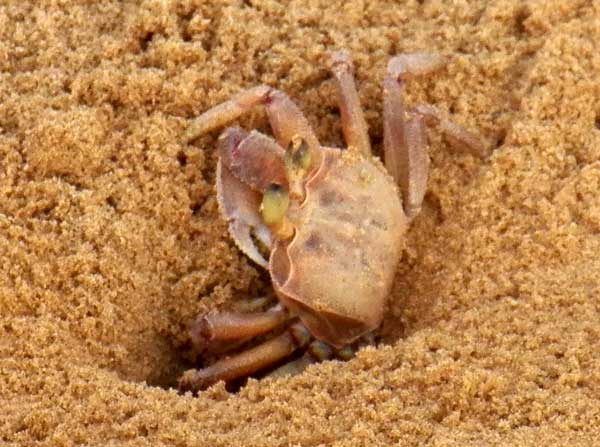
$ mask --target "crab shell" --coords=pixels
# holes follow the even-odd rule
[[[294,236],[287,240],[275,240],[270,255],[269,268],[274,286],[280,300],[286,307],[297,313],[314,337],[337,347],[351,343],[361,336],[377,328],[382,321],[386,299],[390,292],[396,268],[402,252],[404,236],[408,223],[403,211],[398,187],[380,161],[373,157],[367,158],[351,150],[323,148],[320,165],[305,183],[306,198],[301,204],[293,201],[286,215],[295,228]]]

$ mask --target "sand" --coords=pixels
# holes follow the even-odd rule
[[[0,7],[0,444],[9,446],[62,445],[351,446],[600,445],[600,53],[600,3],[591,0],[405,1],[180,1],[104,2],[7,0]],[[244,88],[264,82],[286,91],[303,109],[324,145],[342,145],[338,114],[326,62],[329,50],[350,50],[375,152],[381,154],[381,82],[389,56],[405,51],[434,50],[448,57],[448,67],[432,77],[409,84],[405,99],[410,106],[427,101],[449,112],[456,121],[480,132],[493,154],[486,161],[452,151],[445,140],[431,132],[431,175],[424,210],[411,227],[377,347],[362,349],[351,362],[323,362],[292,378],[252,380],[235,395],[218,385],[196,397],[179,394],[172,388],[182,370],[191,366],[187,328],[195,314],[212,309],[241,308],[248,299],[271,293],[268,276],[236,250],[219,215],[213,185],[218,131],[185,145],[178,139],[193,117]],[[265,114],[258,110],[238,122],[245,127],[269,130]]]

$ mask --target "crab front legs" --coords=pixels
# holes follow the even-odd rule
[[[283,166],[283,149],[273,140],[257,132],[248,133],[240,128],[228,128],[223,132],[218,141],[219,159],[216,176],[217,198],[222,215],[229,223],[229,232],[238,247],[252,260],[267,269],[268,263],[256,246],[252,237],[253,235],[267,247],[271,245],[271,232],[260,215],[259,209],[264,197],[263,193],[274,185],[288,185]]]
[[[219,138],[220,161],[217,170],[217,196],[222,213],[229,222],[229,231],[238,247],[256,263],[266,268],[267,262],[253,243],[252,234],[269,247],[272,232],[282,239],[291,236],[291,229],[282,216],[285,210],[289,191],[290,195],[301,196],[303,192],[300,185],[305,169],[289,169],[299,167],[308,169],[308,164],[316,166],[320,158],[320,145],[307,120],[297,106],[283,92],[264,85],[243,91],[233,98],[212,108],[196,118],[183,135],[183,140],[188,142],[209,131],[226,124],[257,106],[264,105],[277,142],[256,131],[249,133],[238,128],[227,128]],[[287,163],[284,147],[288,147],[288,155],[295,155],[294,164]],[[262,201],[265,212],[261,217],[258,211]],[[273,225],[269,225],[269,220],[273,220]]]
[[[272,129],[277,141],[281,147],[287,147],[294,137],[300,137],[306,142],[314,156],[314,161],[318,160],[320,144],[309,123],[300,110],[286,94],[268,86],[262,85],[241,92],[233,98],[218,105],[207,111],[194,120],[183,135],[183,141],[189,142],[215,128],[223,126],[259,105],[265,106]]]

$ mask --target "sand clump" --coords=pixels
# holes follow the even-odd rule
[[[5,1],[0,8],[0,275],[0,445],[445,445],[597,445],[600,433],[600,255],[600,57],[598,51],[600,10],[597,2],[565,0],[543,2],[516,0],[457,2],[434,1],[221,1],[61,2]],[[286,91],[303,109],[324,145],[342,144],[332,85],[325,64],[328,51],[347,48],[354,58],[361,98],[376,151],[381,151],[381,81],[389,56],[403,51],[436,50],[449,58],[449,65],[436,76],[411,83],[405,97],[410,105],[428,101],[451,113],[455,120],[480,132],[495,151],[487,162],[450,151],[446,142],[432,133],[430,182],[424,210],[411,227],[378,347],[365,349],[351,363],[325,362],[292,379],[252,381],[235,396],[218,386],[196,397],[178,395],[171,387],[187,363],[187,326],[194,315],[212,308],[238,308],[247,298],[270,292],[267,277],[235,249],[218,214],[213,188],[216,132],[188,145],[178,139],[193,116],[244,88],[264,82]],[[264,112],[256,111],[240,121],[244,127],[268,130]]]

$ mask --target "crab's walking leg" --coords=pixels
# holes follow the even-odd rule
[[[259,105],[264,105],[266,109],[272,129],[279,144],[283,147],[287,147],[294,137],[300,137],[307,143],[313,153],[314,160],[318,160],[320,156],[318,149],[319,142],[310,125],[300,110],[286,94],[268,86],[262,85],[241,92],[233,98],[210,109],[195,119],[185,132],[183,138],[186,143],[207,132],[230,122]]]
[[[468,150],[471,154],[481,158],[489,157],[490,151],[483,143],[480,138],[452,121],[443,114],[440,110],[433,106],[428,104],[424,104],[416,107],[414,112],[424,117],[426,124],[436,126],[445,135],[451,145],[458,150]]]
[[[284,333],[256,347],[243,352],[237,355],[223,359],[203,369],[186,371],[179,382],[179,388],[181,392],[202,390],[221,380],[226,382],[250,375],[290,355],[296,350],[305,346],[309,343],[311,337],[307,329],[300,323],[295,323]]]
[[[198,317],[190,329],[191,341],[198,352],[209,351],[218,351],[222,347],[234,342],[242,341],[268,332],[282,325],[291,318],[289,312],[279,304],[263,312],[248,313],[230,312],[210,312]]]
[[[406,112],[402,98],[402,88],[406,73],[411,74],[410,63],[407,70],[406,64],[400,64],[399,59],[405,56],[400,56],[389,61],[388,72],[384,80],[384,114],[384,151],[386,167],[398,184],[402,192],[404,212],[409,219],[413,218],[419,213],[426,189],[428,169],[428,161],[426,151],[427,144],[424,129],[423,119],[419,116],[411,116]],[[412,67],[416,72],[423,71],[423,66],[435,67],[436,59],[432,60],[417,58],[415,62],[421,62]]]
[[[428,105],[423,105],[410,112],[406,112],[401,96],[404,82],[415,77],[428,74],[440,68],[445,63],[440,55],[429,53],[414,53],[399,55],[391,59],[388,65],[388,73],[384,81],[384,146],[386,166],[401,188],[403,196],[405,213],[410,220],[419,213],[426,189],[428,162],[426,153],[427,139],[425,133],[425,124],[437,125],[441,132],[445,134],[454,147],[466,148],[473,153],[482,157],[488,155],[479,138],[447,118],[435,107]]]
[[[366,123],[355,84],[353,73],[354,69],[350,58],[346,52],[337,52],[332,54],[330,61],[330,67],[333,74],[338,93],[338,100],[340,109],[343,133],[348,148],[353,148],[367,156],[371,156],[371,147]]]
[[[292,361],[286,363],[268,374],[269,377],[277,378],[289,375],[294,375],[299,374],[305,370],[308,366],[317,362],[328,360],[335,356],[336,352],[333,351],[332,347],[324,342],[317,340],[313,340],[308,346],[305,353],[300,357]],[[347,360],[352,357],[345,356],[347,357],[338,357],[342,360]],[[347,351],[339,351],[345,353]]]
[[[305,370],[307,366],[316,362],[327,360],[333,358],[344,361],[352,359],[355,355],[355,350],[358,346],[347,345],[340,349],[333,348],[326,343],[318,340],[315,340],[310,343],[305,352],[300,358],[286,363],[269,374],[269,377],[279,378],[288,375],[295,375],[300,373]],[[373,344],[371,341],[367,344]]]
[[[470,132],[461,126],[453,122],[438,109],[431,105],[425,104],[416,107],[413,112],[424,117],[426,124],[437,126],[442,133],[446,136],[454,148],[463,150],[466,149],[475,155],[483,158],[489,155],[489,151],[485,147],[482,142],[480,137]],[[444,62],[441,56],[433,53],[413,53],[411,54],[402,54],[391,59],[388,65],[388,74],[400,83],[411,79],[415,77],[429,74],[443,66]]]

